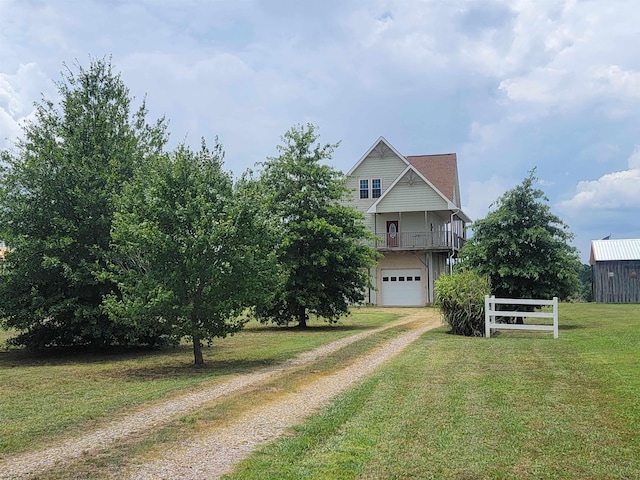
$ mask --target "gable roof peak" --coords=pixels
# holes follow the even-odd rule
[[[364,154],[354,166],[347,173],[347,175],[351,175],[362,163],[363,161],[373,153],[378,157],[383,158],[388,153],[392,153],[403,161],[406,165],[410,165],[406,158],[401,154],[381,135]]]

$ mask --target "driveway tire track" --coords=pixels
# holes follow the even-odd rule
[[[129,436],[160,428],[176,418],[180,417],[224,396],[263,384],[276,378],[311,364],[353,343],[379,332],[428,317],[428,311],[424,309],[403,309],[406,315],[395,321],[378,328],[352,335],[316,348],[273,366],[266,367],[254,372],[237,376],[214,386],[204,386],[193,392],[174,395],[167,399],[143,407],[119,419],[106,423],[91,431],[76,437],[68,438],[54,446],[29,452],[7,456],[0,461],[0,479],[13,479],[28,478],[73,461],[84,455],[93,453]],[[416,338],[425,331],[439,325],[439,321],[429,321],[427,326],[403,335],[390,343],[396,342],[406,338]],[[365,374],[353,365],[338,372],[351,378],[360,378]],[[133,478],[203,478],[198,476],[181,476],[186,474],[144,477],[139,471]],[[367,361],[373,365],[385,360],[383,354],[378,361],[372,358]],[[238,421],[250,421],[244,417],[253,415],[249,412]],[[271,433],[264,433],[264,438],[273,438]],[[255,445],[255,442],[247,441],[245,445]],[[334,390],[326,386],[327,393]],[[326,399],[333,398],[339,391]],[[297,420],[290,418],[286,423]]]

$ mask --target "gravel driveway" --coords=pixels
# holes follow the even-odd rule
[[[311,364],[348,345],[380,331],[420,320],[412,329],[381,345],[337,371],[286,395],[272,404],[258,405],[224,427],[208,431],[205,436],[190,439],[151,463],[133,465],[118,473],[117,478],[148,479],[185,479],[218,478],[231,470],[236,462],[246,457],[258,446],[282,436],[291,427],[316,411],[369,374],[378,366],[396,355],[425,332],[440,325],[437,314],[425,309],[402,309],[403,316],[398,321],[327,344],[277,365],[236,377],[215,386],[204,387],[193,393],[183,394],[138,410],[123,418],[50,448],[9,457],[0,461],[0,479],[17,479],[46,474],[47,470],[104,448],[131,435],[158,428],[175,419],[227,395],[252,386],[260,385],[292,371]]]

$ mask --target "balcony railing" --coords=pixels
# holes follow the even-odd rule
[[[378,240],[375,241],[373,246],[378,249],[401,250],[451,250],[451,232],[426,232],[398,232],[394,234],[388,233],[377,233]],[[463,247],[464,239],[454,233],[453,238],[453,249],[458,250]]]

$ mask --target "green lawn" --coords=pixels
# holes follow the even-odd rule
[[[387,311],[374,311],[356,308],[351,316],[333,327],[321,322],[311,322],[308,332],[250,323],[244,331],[231,337],[216,340],[211,347],[204,350],[205,368],[194,368],[191,346],[187,345],[160,351],[141,351],[124,354],[75,354],[36,355],[17,349],[0,349],[0,455],[12,452],[31,450],[55,442],[57,436],[86,430],[92,424],[148,401],[159,399],[178,391],[188,389],[203,383],[219,381],[230,375],[249,371],[290,358],[327,342],[382,325],[397,318],[397,314]],[[0,331],[0,346],[11,335],[6,332]]]
[[[640,306],[632,305],[561,304],[560,309],[560,337],[554,341],[551,332],[501,331],[492,339],[458,337],[447,334],[445,327],[430,331],[366,381],[345,394],[320,413],[294,429],[293,435],[268,445],[243,462],[229,479],[539,479],[640,479]],[[110,356],[36,357],[14,350],[0,353],[0,453],[29,450],[56,441],[57,435],[84,431],[88,425],[148,400],[161,398],[174,392],[279,361],[320,344],[395,319],[390,310],[361,309],[340,328],[317,328],[307,332],[285,331],[254,325],[240,334],[217,342],[205,353],[206,369],[193,368],[189,346],[161,352]],[[229,397],[228,404],[209,406],[134,443],[108,449],[98,455],[48,473],[46,478],[102,478],[119,469],[133,454],[170,449],[174,442],[216,426],[229,415],[237,415],[263,395],[271,398],[320,372],[328,371],[397,333],[388,332],[336,353],[322,363],[273,381],[276,388],[265,387],[249,394]]]
[[[426,334],[408,350],[359,387],[340,397],[333,405],[297,428],[295,435],[269,445],[246,461],[227,479],[409,479],[485,479],[623,479],[640,478],[640,308],[636,305],[561,304],[560,308],[560,337],[554,341],[551,333],[503,331],[491,339],[453,337],[443,328]]]

